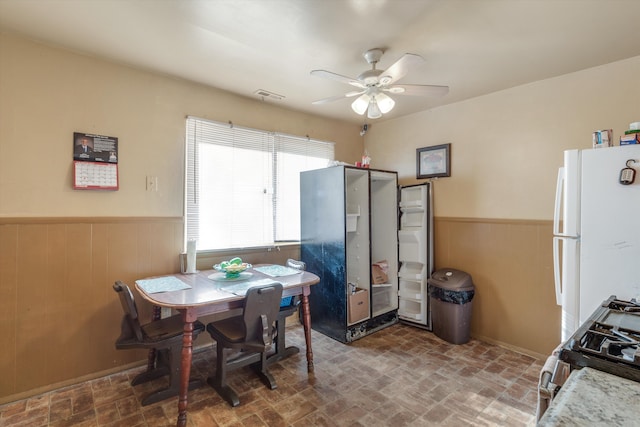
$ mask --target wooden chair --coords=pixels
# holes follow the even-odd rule
[[[207,330],[216,342],[217,352],[216,371],[214,377],[210,377],[206,380],[232,407],[239,406],[239,397],[227,383],[227,373],[243,366],[251,365],[267,387],[273,390],[277,387],[275,380],[268,371],[266,360],[266,355],[271,345],[274,332],[274,323],[277,317],[282,294],[282,283],[273,284],[249,288],[245,297],[244,307],[241,315],[212,322],[207,325]],[[236,357],[228,359],[227,349],[235,349],[241,351]]]
[[[141,348],[153,350],[148,357],[156,359],[150,361],[147,371],[140,374],[133,379],[131,384],[135,386],[161,377],[169,374],[169,383],[168,387],[157,390],[144,397],[141,402],[143,406],[151,404],[178,395],[180,387],[182,342],[183,336],[183,323],[181,315],[176,315],[163,319],[155,320],[143,325],[140,324],[137,308],[133,295],[129,287],[118,280],[113,287],[119,296],[124,313],[121,325],[121,333],[115,344],[116,349],[132,349]],[[204,326],[201,322],[195,321],[193,333],[194,339],[204,330]],[[203,385],[201,380],[194,380],[189,383],[189,390]]]
[[[294,346],[286,347],[285,339],[286,323],[286,319],[297,311],[301,301],[298,296],[293,296],[291,297],[283,298],[279,311],[276,323],[276,328],[277,334],[274,347],[275,349],[274,353],[269,356],[267,360],[269,364],[276,362],[294,354],[299,353],[299,348]],[[303,271],[306,269],[306,264],[302,261],[292,259],[288,259],[286,263],[286,267],[294,268]]]

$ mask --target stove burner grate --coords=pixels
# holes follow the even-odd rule
[[[600,323],[595,323],[580,339],[573,342],[572,349],[576,351],[580,351],[600,357],[618,362],[635,365],[640,368],[640,333],[622,329],[613,326]]]

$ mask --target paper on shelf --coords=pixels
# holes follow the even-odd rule
[[[192,287],[179,279],[172,276],[167,277],[161,277],[152,279],[136,280],[136,282],[145,292],[149,294],[154,293],[167,292],[188,289]]]

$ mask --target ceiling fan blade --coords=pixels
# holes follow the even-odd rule
[[[359,88],[363,88],[365,87],[362,83],[355,79],[324,70],[313,70],[310,74],[318,77],[331,79],[354,86]]]
[[[380,75],[379,80],[382,84],[387,85],[399,80],[406,75],[410,68],[425,61],[421,56],[414,54],[407,53],[388,68]]]
[[[366,90],[362,90],[364,91],[352,91],[345,94],[345,97],[351,97],[355,96],[360,95],[366,92]]]
[[[335,101],[342,99],[351,97],[363,94],[366,91],[353,91],[345,94],[322,99],[311,102],[315,105],[322,104],[323,104]]]
[[[388,92],[399,95],[424,96],[438,97],[446,95],[449,91],[449,86],[427,85],[395,85],[383,89],[383,91]]]

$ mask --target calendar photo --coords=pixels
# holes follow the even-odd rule
[[[95,162],[118,163],[118,137],[113,137],[75,132],[73,138],[74,160],[79,161]]]

